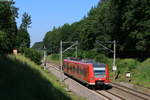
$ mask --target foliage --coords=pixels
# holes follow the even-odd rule
[[[122,59],[124,60],[120,60],[117,64],[118,68],[118,70],[125,72],[127,71],[131,72],[135,69],[137,68],[140,63],[141,62],[136,61],[138,60],[132,59]]]
[[[44,46],[43,42],[37,42],[31,47],[34,49],[40,50],[44,50]]]
[[[6,49],[7,47],[7,46],[5,42],[6,37],[6,33],[5,33],[1,31],[0,32],[0,51],[1,49],[0,53],[5,52],[3,51],[5,47]]]
[[[19,45],[18,48],[21,53],[23,53],[23,49],[25,48],[29,48],[30,46],[30,37],[28,32],[26,31],[28,30],[23,29],[19,29],[18,32],[17,41]]]
[[[27,29],[29,28],[31,23],[32,23],[31,20],[31,16],[29,15],[25,12],[23,15],[22,20],[22,25],[21,23],[19,30],[18,28],[18,33],[17,37],[18,47],[19,51],[23,52],[24,47],[25,48],[29,48],[30,46],[30,36]]]
[[[137,84],[143,85],[143,84],[148,87],[149,86],[150,88],[149,82],[150,84],[150,76],[149,78],[150,74],[150,66],[149,68],[150,62],[150,58],[147,59],[140,64],[139,65],[135,71],[134,77],[135,77],[134,83],[135,82]]]
[[[1,38],[0,43],[1,41],[0,46],[1,44],[0,48],[1,52],[5,53],[12,52],[12,51],[16,46],[17,45],[16,42],[17,31],[17,27],[15,19],[15,17],[16,19],[18,14],[17,11],[18,10],[15,6],[14,8],[14,2],[8,3],[10,2],[0,2],[0,32],[1,30],[0,35],[2,36],[0,36]],[[5,41],[2,40],[6,39],[5,40]]]
[[[108,59],[104,54],[100,54],[95,57],[95,61],[103,63],[107,63],[106,64],[108,63]]]
[[[34,49],[30,48],[25,48],[24,51],[24,55],[29,58],[33,61],[38,64],[41,64],[42,57],[43,57],[41,52],[38,51]]]
[[[22,16],[22,24],[20,26],[21,29],[23,29],[27,30],[27,28],[30,28],[30,24],[33,23],[31,21],[31,17],[26,11]]]

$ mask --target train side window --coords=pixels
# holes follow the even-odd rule
[[[78,74],[80,74],[80,70],[78,65],[77,70]]]
[[[70,71],[72,71],[72,64],[70,67]]]
[[[83,67],[82,71],[82,75],[85,76],[85,71]]]
[[[74,67],[74,71],[76,74],[76,64]]]
[[[68,66],[68,70],[70,70],[70,63]]]
[[[73,71],[73,64],[71,67],[71,71]]]
[[[73,66],[73,72],[75,72],[75,66]]]
[[[81,75],[85,75],[84,74],[83,64],[81,67]]]
[[[78,73],[77,70],[78,65],[76,65],[75,68],[75,72]]]
[[[80,74],[83,75],[83,71],[81,67],[80,70]]]
[[[85,76],[85,68],[83,68],[82,71],[82,75]]]
[[[82,76],[82,70],[80,66],[80,73]]]
[[[73,71],[73,63],[71,66],[71,71]]]
[[[75,72],[77,73],[77,65],[75,68]]]
[[[70,70],[72,71],[72,63],[70,66]]]
[[[67,63],[64,63],[64,68],[67,68]]]

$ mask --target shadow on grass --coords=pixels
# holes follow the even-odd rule
[[[0,100],[71,100],[70,98],[61,91],[53,86],[48,80],[43,77],[42,76],[39,71],[32,68],[27,64],[25,63],[19,62],[18,60],[14,60],[10,59],[7,57],[1,57],[0,55]]]

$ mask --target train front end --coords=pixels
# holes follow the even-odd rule
[[[93,64],[93,76],[92,74],[93,80],[91,80],[94,84],[95,82],[95,86],[103,86],[108,84],[109,82],[109,76],[108,65],[107,64],[103,64],[97,63],[99,64]]]

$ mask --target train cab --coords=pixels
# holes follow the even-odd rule
[[[95,79],[95,85],[99,85],[108,84],[109,80],[108,67],[108,65],[107,64],[95,63],[97,64],[93,64],[93,69],[94,75],[93,75]]]

